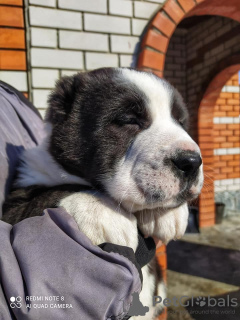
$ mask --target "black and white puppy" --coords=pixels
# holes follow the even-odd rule
[[[46,138],[42,145],[24,153],[16,184],[17,188],[5,204],[5,220],[15,223],[23,218],[41,214],[44,208],[62,206],[74,217],[79,227],[95,245],[106,242],[129,246],[135,251],[138,243],[137,225],[146,236],[154,236],[166,243],[183,235],[186,228],[188,216],[187,202],[195,198],[199,195],[203,183],[202,162],[199,148],[186,132],[188,117],[187,110],[179,93],[167,82],[149,73],[128,69],[106,68],[62,78],[58,81],[56,87],[49,99],[49,107],[46,118]],[[151,263],[143,268],[143,289],[139,299],[151,308],[153,295],[164,296],[164,286],[162,282],[156,285]],[[146,319],[151,319],[155,312],[152,308]]]

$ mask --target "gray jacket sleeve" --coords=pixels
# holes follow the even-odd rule
[[[118,253],[103,251],[100,247],[92,245],[90,241],[78,228],[73,218],[62,208],[45,210],[43,216],[28,218],[13,226],[1,221],[0,222],[0,320],[7,320],[11,319],[24,320],[57,319],[80,320],[123,319],[129,308],[133,292],[141,292],[141,282],[137,268],[128,258]]]

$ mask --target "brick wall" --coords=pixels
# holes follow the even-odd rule
[[[24,25],[23,0],[0,0],[0,80],[4,81],[10,84],[15,87],[19,90],[25,93],[28,91],[27,77],[26,68],[27,70],[26,61],[25,34]]]
[[[240,99],[239,93],[238,74],[236,73],[225,85],[222,90],[214,108],[214,124],[213,128],[214,142],[214,171],[215,201],[225,203],[226,207],[226,215],[235,214],[240,214],[240,147],[240,135],[239,131],[240,127],[239,120],[240,109],[239,105]]]
[[[239,180],[237,172],[235,172],[235,164],[232,169],[227,161],[237,160],[240,150],[237,146],[239,141],[227,141],[230,140],[237,140],[229,137],[233,134],[240,134],[235,128],[239,127],[239,117],[232,117],[237,114],[237,99],[227,99],[229,98],[220,99],[219,97],[226,97],[225,93],[233,90],[234,86],[224,86],[224,85],[240,68],[240,64],[236,64],[231,66],[226,67],[214,77],[206,91],[200,104],[198,129],[199,131],[199,143],[203,157],[205,181],[203,189],[200,198],[200,222],[201,226],[207,226],[215,223],[214,206],[214,197],[217,202],[224,202],[230,204],[227,209],[227,214],[236,212],[237,206],[239,207],[238,201],[239,197],[235,192],[239,186]],[[225,160],[229,168],[218,167],[218,161]],[[215,139],[226,140],[224,141],[215,141]],[[234,96],[236,92],[230,92]],[[236,103],[233,108],[233,101]],[[235,91],[238,89],[235,85]],[[234,112],[230,109],[236,109]],[[227,191],[222,193],[224,189]],[[225,110],[220,111],[220,108]],[[229,189],[236,189],[231,191]],[[231,207],[231,213],[229,210]],[[223,90],[221,90],[223,85]]]
[[[187,89],[186,84],[186,53],[187,55],[186,48],[186,36],[187,30],[183,29],[177,28],[169,43],[166,59],[164,71],[164,77],[174,85],[182,94],[186,102],[187,97],[186,94]]]
[[[140,36],[143,30],[146,26],[151,16],[161,7],[164,0],[131,1],[126,0],[27,0],[27,13],[26,18],[29,25],[28,35],[30,84],[30,98],[33,102],[40,110],[43,115],[45,111],[47,97],[49,93],[54,86],[55,80],[64,75],[70,75],[78,71],[90,70],[104,66],[115,67],[121,67],[135,66],[139,45]]]
[[[187,92],[186,92],[188,104],[193,107],[190,110],[191,115],[194,120],[192,131],[193,136],[197,139],[197,133],[198,109],[196,104],[199,104],[198,98],[202,90],[203,83],[207,80],[209,75],[219,61],[240,50],[239,33],[239,23],[233,20],[226,18],[215,16],[194,27],[192,27],[186,35],[187,59],[186,65],[187,71]]]
[[[233,20],[226,18],[215,16],[193,26],[188,28],[179,26],[175,31],[170,40],[166,56],[166,61],[164,71],[164,77],[170,81],[173,85],[177,87],[184,97],[188,105],[191,116],[191,135],[197,140],[198,134],[197,130],[199,97],[202,90],[202,86],[217,63],[226,57],[240,50],[239,35],[239,23]]]

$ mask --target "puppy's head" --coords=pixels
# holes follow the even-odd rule
[[[187,111],[180,95],[170,84],[152,74],[128,69],[109,69],[96,70],[86,73],[80,73],[74,76],[62,78],[57,84],[56,88],[49,98],[50,107],[47,114],[46,120],[52,124],[52,132],[49,149],[53,157],[70,173],[82,177],[95,187],[107,193],[127,209],[134,212],[143,209],[160,208],[172,208],[180,206],[181,204],[198,196],[203,183],[202,162],[199,148],[186,132],[188,119]]]

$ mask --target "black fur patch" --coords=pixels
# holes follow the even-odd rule
[[[51,122],[53,127],[49,151],[58,162],[70,173],[81,177],[85,179],[98,189],[104,189],[101,181],[103,177],[107,177],[114,173],[114,169],[116,164],[126,153],[136,135],[150,125],[151,120],[146,107],[148,103],[148,98],[138,87],[123,77],[118,69],[110,69],[105,68],[86,73],[80,73],[71,77],[65,77],[58,81],[56,88],[49,98],[49,103],[50,107],[47,116],[47,121]]]
[[[189,115],[186,106],[180,93],[174,88],[173,89],[172,109],[171,110],[172,116],[176,121],[180,125],[187,131],[189,127]]]
[[[50,187],[46,187],[32,186],[25,188],[21,188],[14,191],[10,194],[6,200],[3,205],[3,215],[2,220],[10,224],[14,224],[26,218],[36,216],[40,216],[46,208],[52,208],[57,207],[60,200],[70,194],[88,189],[86,186],[74,185],[59,185],[61,186]]]

